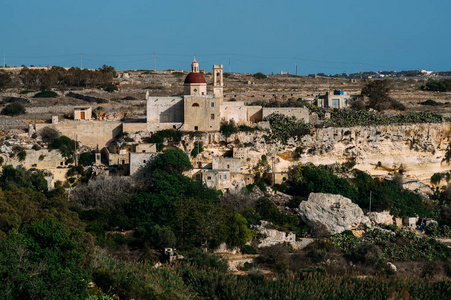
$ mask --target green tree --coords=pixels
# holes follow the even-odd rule
[[[389,92],[390,92],[392,83],[391,80],[385,79],[383,80],[377,80],[369,82],[362,90],[361,93],[363,96],[367,96],[369,99],[369,107],[380,111],[393,108],[396,109],[404,110],[405,108],[400,102],[396,101],[390,97]]]
[[[170,173],[176,174],[180,174],[193,168],[188,157],[182,150],[178,149],[168,149],[163,151],[163,153],[158,155],[150,164],[150,171],[159,170],[164,170]]]
[[[0,70],[0,91],[4,90],[6,88],[12,83],[12,79],[9,73],[2,70]]]
[[[85,152],[81,154],[80,155],[79,160],[79,164],[83,166],[89,166],[93,164],[94,162],[94,154],[93,154],[89,152]]]
[[[0,294],[2,299],[87,299],[87,288],[89,280],[87,269],[90,256],[88,247],[83,242],[83,236],[79,230],[70,230],[59,222],[53,219],[45,219],[26,226],[21,230],[10,232],[7,238],[0,240]]]
[[[267,75],[266,75],[261,72],[258,72],[254,74],[253,77],[257,79],[266,79],[267,77]]]
[[[14,187],[21,188],[29,188],[36,191],[46,191],[48,186],[43,173],[39,170],[33,169],[26,170],[25,168],[21,167],[15,168],[10,165],[3,166],[3,170],[0,176],[0,186],[5,189],[13,189]]]
[[[2,111],[3,114],[6,115],[11,116],[15,116],[23,114],[25,114],[26,110],[24,105],[18,102],[13,102],[15,103],[8,104]]]
[[[227,241],[228,245],[233,246],[237,246],[242,248],[250,239],[252,235],[250,230],[248,226],[247,220],[240,213],[233,214],[228,223],[228,232]]]
[[[228,122],[224,120],[221,123],[220,128],[220,132],[225,135],[224,136],[228,137],[232,135],[233,134],[238,132],[238,127],[237,127],[235,122],[234,119],[232,119],[228,121]]]

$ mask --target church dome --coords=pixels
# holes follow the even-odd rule
[[[204,77],[201,73],[194,72],[190,72],[185,79],[184,83],[186,84],[199,83],[205,83],[206,85],[206,81]]]

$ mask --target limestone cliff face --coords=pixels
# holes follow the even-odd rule
[[[323,161],[342,161],[351,158],[355,158],[358,164],[365,164],[381,162],[404,163],[423,163],[440,162],[447,147],[450,141],[451,124],[445,123],[443,124],[430,124],[396,125],[367,127],[335,128],[318,129],[313,136],[307,136],[303,138],[302,143],[309,153],[306,158],[310,159],[319,158]]]
[[[441,124],[419,124],[340,128],[326,128],[314,130],[312,134],[305,136],[300,140],[290,139],[286,145],[276,141],[268,140],[268,132],[260,132],[250,133],[240,132],[227,138],[219,133],[207,133],[198,138],[185,138],[180,146],[186,150],[192,149],[195,141],[199,140],[203,142],[205,150],[199,159],[209,160],[213,156],[222,155],[235,148],[246,147],[246,154],[243,160],[242,171],[250,172],[264,154],[267,158],[270,169],[275,168],[276,172],[284,172],[291,166],[298,163],[329,164],[355,159],[357,168],[367,171],[374,175],[383,175],[401,166],[406,172],[406,176],[422,180],[428,180],[433,173],[451,170],[451,166],[441,162],[451,139],[451,123],[445,123]],[[294,151],[298,147],[302,147],[303,153],[297,159]],[[375,167],[380,163],[382,168]]]

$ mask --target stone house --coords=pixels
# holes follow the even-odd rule
[[[92,108],[89,106],[75,106],[74,109],[74,119],[75,121],[90,120],[92,119]]]

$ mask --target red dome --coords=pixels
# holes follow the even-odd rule
[[[201,73],[190,72],[185,79],[184,83],[205,83],[206,85],[206,81],[204,77]]]

